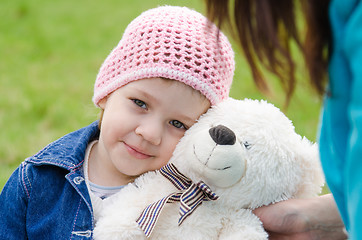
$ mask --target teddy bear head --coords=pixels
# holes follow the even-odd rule
[[[291,198],[305,198],[315,196],[320,192],[324,182],[324,177],[320,166],[317,146],[296,133],[292,122],[275,106],[265,101],[251,100],[237,100],[230,98],[211,108],[207,113],[200,117],[199,121],[188,130],[177,146],[170,161],[176,166],[179,171],[195,182],[204,181],[219,197],[218,202],[236,208],[253,208]]]

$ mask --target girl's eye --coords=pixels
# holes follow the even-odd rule
[[[177,120],[171,120],[170,123],[171,125],[177,128],[182,128],[187,129],[185,125],[181,122]]]
[[[133,102],[138,106],[142,108],[146,109],[147,107],[146,103],[138,99],[132,99]]]

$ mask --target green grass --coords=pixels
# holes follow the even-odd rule
[[[93,86],[96,75],[102,62],[119,40],[127,24],[144,10],[161,5],[184,5],[204,13],[204,6],[202,0],[147,1],[141,0],[124,1],[116,0],[91,1],[81,0],[57,0],[53,1],[37,0],[0,1],[0,124],[1,128],[0,141],[0,189],[2,189],[9,176],[21,162],[27,157],[34,154],[47,144],[68,133],[84,126],[97,119],[98,110],[92,105]],[[317,99],[310,94],[302,83],[286,114],[292,119],[296,127],[296,131],[312,140],[315,140],[320,104]],[[253,84],[249,70],[238,50],[236,56],[237,64],[236,73],[231,95],[236,98],[265,98],[258,91]],[[274,97],[266,98],[280,108],[283,104],[284,96],[277,84],[273,84],[275,91]],[[302,70],[299,78],[303,79]]]

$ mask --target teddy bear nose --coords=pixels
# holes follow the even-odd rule
[[[236,141],[236,137],[233,131],[228,128],[227,127],[222,125],[219,125],[210,129],[209,128],[209,133],[214,142],[220,145],[233,145]]]

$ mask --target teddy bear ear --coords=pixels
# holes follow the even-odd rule
[[[321,166],[320,161],[318,144],[310,142],[307,138],[303,137],[298,148],[298,154],[295,155],[297,161],[300,166],[302,173],[302,178],[300,184],[297,189],[295,198],[307,198],[314,197],[321,193],[322,188],[325,184],[325,180]]]

